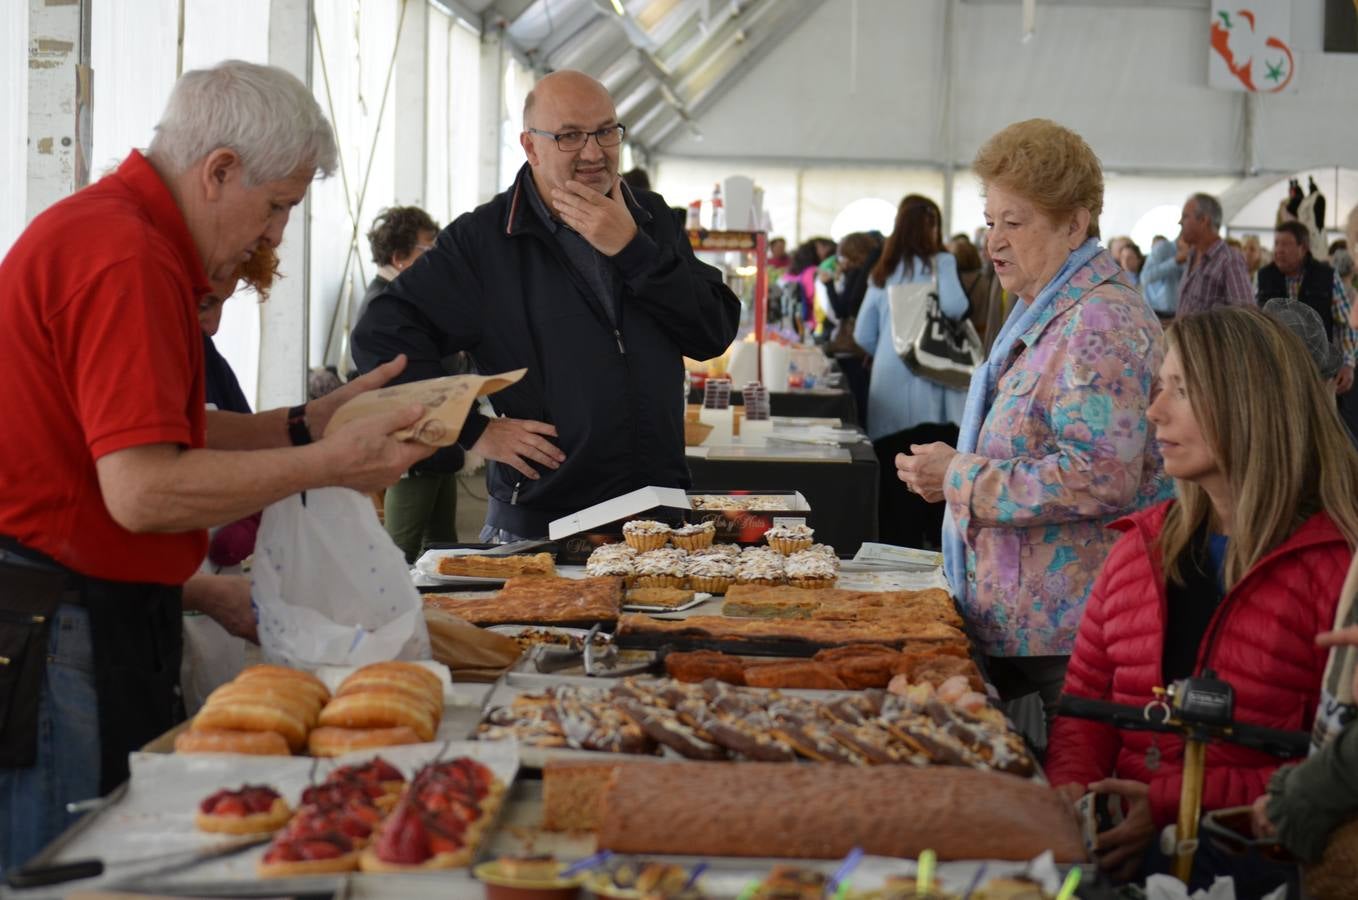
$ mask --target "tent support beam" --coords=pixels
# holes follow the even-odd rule
[[[789,34],[802,24],[825,0],[783,0],[778,0],[777,17],[765,32],[762,28],[753,45],[730,68],[694,98],[688,111],[691,118],[696,119],[711,107],[769,54]],[[658,149],[679,126],[689,124],[688,118],[673,121],[647,139],[650,146]]]
[[[666,103],[677,113],[679,120],[686,123],[691,121],[690,114],[682,100],[672,75],[664,65],[657,59],[644,33],[630,17],[617,15],[609,0],[594,0],[594,4],[606,18],[619,26],[636,52],[641,69],[648,73],[657,84]],[[657,142],[649,142],[652,147]]]
[[[942,229],[945,239],[952,227],[954,186],[956,162],[953,103],[953,91],[955,75],[956,44],[955,13],[958,0],[945,0],[941,39],[943,76],[940,92],[939,129],[941,138],[943,167]]]

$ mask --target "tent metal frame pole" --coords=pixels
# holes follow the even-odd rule
[[[955,147],[953,103],[953,90],[955,75],[956,45],[955,12],[958,0],[945,0],[942,35],[943,58],[942,62],[943,74],[940,96],[939,126],[942,144],[943,176],[942,219],[941,226],[945,239],[951,230],[954,201],[955,159]]]

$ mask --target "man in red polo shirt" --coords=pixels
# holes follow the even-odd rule
[[[405,360],[308,405],[249,416],[206,411],[198,300],[264,243],[278,245],[289,216],[315,177],[333,172],[336,156],[332,129],[304,84],[282,70],[233,61],[181,77],[146,154],[133,151],[116,172],[38,215],[0,264],[0,580],[0,868],[20,865],[69,822],[63,805],[104,793],[127,776],[126,755],[177,722],[182,588],[208,547],[205,528],[240,518],[292,493],[329,484],[373,491],[390,484],[430,451],[389,437],[421,415],[417,407],[351,424],[314,442],[342,401],[397,374]],[[216,606],[204,610],[229,623],[243,611]]]

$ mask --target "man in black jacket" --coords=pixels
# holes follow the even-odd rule
[[[1257,302],[1262,307],[1269,299],[1280,298],[1296,300],[1312,308],[1324,323],[1327,338],[1338,342],[1343,352],[1343,363],[1335,379],[1335,392],[1342,395],[1350,391],[1354,381],[1354,353],[1358,348],[1357,337],[1348,324],[1349,301],[1331,266],[1316,260],[1309,252],[1309,231],[1305,225],[1296,221],[1283,221],[1275,230],[1273,262],[1259,270],[1257,278]]]
[[[353,332],[354,361],[365,371],[404,352],[409,358],[403,381],[443,375],[439,360],[458,350],[469,351],[483,374],[527,367],[527,377],[492,398],[498,418],[471,415],[457,443],[489,460],[486,540],[546,536],[550,520],[645,485],[689,486],[684,450],[682,356],[707,359],[723,352],[735,336],[740,306],[717,270],[697,261],[660,195],[627,187],[617,174],[623,128],[604,86],[580,72],[560,71],[542,78],[526,100],[521,142],[528,160],[510,189],[443,229],[433,247],[373,301]]]

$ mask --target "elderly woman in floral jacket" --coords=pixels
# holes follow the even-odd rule
[[[1058,698],[1089,590],[1117,534],[1105,526],[1128,513],[1170,496],[1171,487],[1149,435],[1146,416],[1152,385],[1164,353],[1159,320],[1113,258],[1098,242],[1103,186],[1100,162],[1082,138],[1052,121],[1029,120],[1006,127],[982,146],[973,166],[986,192],[987,249],[1002,286],[1019,300],[971,384],[957,449],[940,443],[916,446],[896,459],[898,477],[927,500],[948,502],[943,538],[946,572],[972,634],[987,656],[987,672],[1005,700],[1039,692],[1049,711]]]

